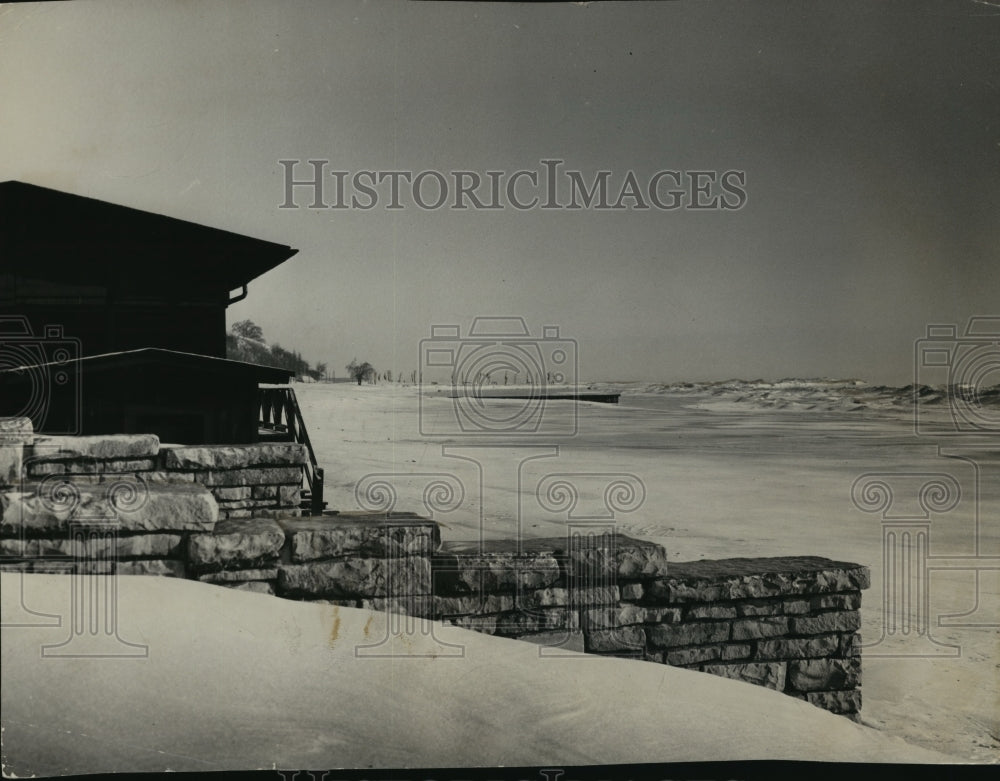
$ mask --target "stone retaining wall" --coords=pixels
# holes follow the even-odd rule
[[[161,444],[155,435],[122,435],[75,437],[32,436],[30,419],[5,419],[0,426],[0,479],[13,486],[23,479],[33,483],[52,476],[71,476],[74,484],[84,485],[136,478],[148,484],[198,483],[209,488],[217,503],[219,518],[291,517],[299,513],[303,468],[307,458],[306,447],[297,443],[274,443],[247,445],[183,446]]]
[[[615,534],[613,528],[556,539],[442,544],[437,523],[408,513],[348,513],[299,518],[297,491],[304,455],[296,445],[161,447],[154,437],[36,438],[0,420],[0,568],[27,571],[93,571],[177,576],[294,599],[389,611],[440,620],[486,633],[532,641],[547,655],[575,651],[620,656],[690,668],[772,688],[852,718],[860,710],[860,594],[870,583],[864,566],[813,557],[734,559],[669,564],[662,546]],[[131,493],[129,476],[143,478],[141,492]]]

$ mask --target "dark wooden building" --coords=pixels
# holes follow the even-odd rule
[[[225,358],[225,308],[247,294],[246,284],[295,255],[297,249],[169,217],[15,181],[0,182],[0,311],[25,317],[36,335],[43,335],[46,325],[61,324],[65,335],[77,339],[83,356],[152,347]]]
[[[258,385],[289,382],[291,371],[226,360],[225,309],[247,295],[247,283],[296,254],[292,248],[148,212],[14,181],[0,185],[0,415],[29,415],[38,432],[65,434],[156,433],[163,441],[192,444],[257,442],[258,433]]]

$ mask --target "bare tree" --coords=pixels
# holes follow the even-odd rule
[[[345,367],[350,377],[356,380],[359,386],[366,380],[371,381],[373,377],[377,376],[374,368],[368,361],[358,364],[356,357]]]

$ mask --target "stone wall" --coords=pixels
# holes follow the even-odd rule
[[[305,447],[297,443],[195,446],[162,445],[155,435],[121,435],[78,437],[31,436],[29,420],[25,436],[25,419],[6,419],[20,422],[19,426],[8,421],[6,439],[0,450],[8,461],[16,463],[26,481],[37,482],[51,476],[70,476],[74,484],[94,484],[135,477],[148,484],[198,483],[207,487],[217,501],[219,519],[266,517],[290,517],[299,513],[302,470],[307,458]],[[0,442],[6,433],[0,428]],[[8,474],[7,483],[15,483]]]
[[[35,438],[21,426],[0,420],[0,567],[25,571],[75,571],[170,575],[294,599],[389,611],[440,620],[482,632],[535,642],[546,655],[573,651],[620,656],[690,668],[776,689],[837,713],[856,716],[861,706],[860,603],[870,575],[864,566],[809,556],[670,563],[662,546],[615,534],[613,526],[556,539],[442,544],[438,524],[410,513],[344,513],[300,518],[297,499],[303,453],[298,445],[161,447],[155,437]]]

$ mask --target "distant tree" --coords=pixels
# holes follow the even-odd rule
[[[261,327],[255,324],[252,320],[247,319],[236,323],[232,327],[232,332],[238,337],[251,340],[257,342],[263,342],[263,335]]]
[[[392,371],[388,369],[385,373],[385,381],[389,383],[393,382],[392,381]]]
[[[368,362],[358,363],[356,357],[345,367],[350,377],[356,380],[358,385],[361,385],[364,380],[372,380],[376,375],[374,367]]]
[[[322,362],[316,362],[313,372],[317,380],[324,379],[326,375],[327,369],[327,364]]]

